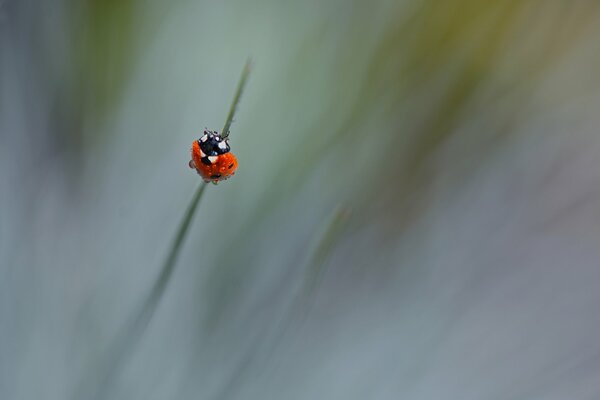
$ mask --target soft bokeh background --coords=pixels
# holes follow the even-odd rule
[[[301,1],[0,0],[0,400],[48,399],[478,399],[598,399],[600,390],[600,4],[594,1],[358,0]],[[182,215],[200,179],[187,166],[190,145],[204,127],[221,129],[245,58],[254,58],[254,69],[232,128],[231,144],[241,163],[234,179],[207,188],[167,289],[146,328],[129,332],[127,344],[116,356],[114,343],[137,312],[157,278]]]

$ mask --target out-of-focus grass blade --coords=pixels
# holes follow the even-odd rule
[[[222,131],[221,132],[221,136],[226,139],[229,135],[229,130],[232,123],[238,105],[245,86],[247,82],[251,69],[252,62],[250,58],[248,58],[244,67],[232,102]]]
[[[350,214],[350,210],[342,206],[337,206],[321,234],[307,265],[304,286],[301,295],[303,298],[307,298],[313,294],[317,288],[322,278],[324,271],[324,267],[327,260],[341,233]]]
[[[152,317],[171,277],[182,245],[189,229],[192,220],[207,185],[204,181],[198,187],[181,221],[170,250],[161,270],[160,274],[143,306],[141,311],[128,330],[128,334],[133,337],[141,335]]]
[[[207,185],[204,181],[197,189],[181,222],[170,251],[161,271],[161,274],[154,287],[149,300],[154,301],[154,297],[160,297],[171,275],[181,247],[183,243],[196,210],[196,209]]]
[[[142,305],[141,310],[134,315],[117,334],[116,337],[107,350],[100,355],[101,358],[97,366],[83,382],[82,386],[76,390],[74,399],[87,398],[97,400],[106,398],[111,389],[111,385],[127,358],[132,354],[136,344],[149,324],[170,280],[182,245],[189,229],[191,222],[207,184],[203,182],[197,189],[181,221],[170,250],[160,272],[159,276],[147,298]]]
[[[185,239],[194,215],[207,184],[203,182],[198,187],[181,221],[171,248],[161,270],[160,274],[151,291],[130,331],[131,336],[136,336],[142,333],[153,315],[171,277],[182,245]]]
[[[74,399],[87,398],[97,400],[105,398],[111,389],[111,385],[124,363],[134,350],[135,344],[141,337],[155,312],[173,273],[180,251],[187,234],[194,215],[207,184],[203,182],[197,189],[182,219],[167,257],[162,267],[158,278],[142,307],[116,336],[115,340],[102,355],[97,369],[84,380],[82,384],[75,392]],[[222,133],[222,137],[227,137],[238,104],[250,73],[251,62],[249,58],[243,69]]]
[[[241,382],[252,374],[260,374],[261,368],[255,365],[269,358],[278,349],[293,323],[302,324],[310,310],[315,293],[324,273],[324,267],[346,225],[350,212],[348,208],[339,206],[334,209],[328,222],[323,225],[320,232],[315,235],[316,240],[308,253],[304,266],[304,279],[295,298],[290,305],[287,313],[278,320],[275,320],[274,326],[266,329],[265,334],[259,337],[254,345],[249,347],[238,366],[232,373],[216,396],[214,400],[225,400],[236,397],[237,392],[241,386]],[[297,291],[299,286],[295,286]]]

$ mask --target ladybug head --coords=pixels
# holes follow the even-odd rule
[[[205,129],[202,137],[198,139],[198,143],[203,153],[207,156],[215,156],[219,155],[224,154],[230,151],[230,147],[227,139],[223,139],[218,133],[217,131],[212,131]]]

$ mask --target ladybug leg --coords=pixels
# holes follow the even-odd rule
[[[189,161],[189,164],[188,164],[191,169],[196,169],[195,163],[194,163],[193,159]]]

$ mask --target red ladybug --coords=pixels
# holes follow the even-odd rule
[[[195,169],[205,182],[212,182],[216,184],[221,181],[225,180],[234,175],[238,165],[237,159],[234,154],[230,152],[230,147],[227,139],[223,138],[215,131],[204,130],[202,137],[192,143],[191,154],[192,158],[189,163],[190,168]]]

